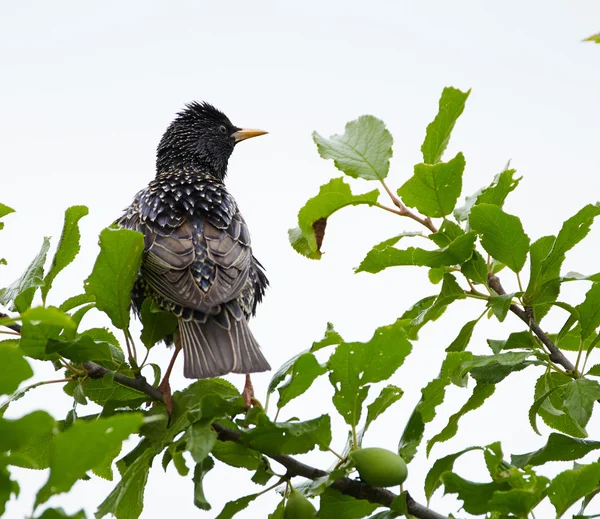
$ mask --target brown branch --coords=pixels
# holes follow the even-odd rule
[[[387,489],[371,486],[363,482],[345,477],[332,482],[331,487],[344,494],[388,507],[398,496]],[[288,477],[300,476],[312,480],[329,475],[326,471],[305,464],[290,456],[282,455],[275,455],[270,457],[286,468]],[[418,503],[407,493],[407,507],[410,514],[421,519],[447,519],[447,517],[437,513]],[[240,433],[217,423],[213,423],[213,427],[217,433],[219,440],[240,443]]]
[[[526,309],[525,310],[514,304],[510,306],[510,311],[519,317],[523,322],[527,324],[532,331],[546,347],[548,351],[550,360],[556,364],[563,366],[567,371],[579,375],[575,367],[540,327],[538,323],[534,320],[532,315]],[[489,272],[488,277],[488,284],[499,296],[507,294],[501,284],[500,279],[495,275]]]
[[[397,495],[385,489],[371,486],[363,482],[344,477],[335,481],[331,487],[347,495],[360,499],[364,499],[374,503],[389,507]],[[288,477],[300,476],[312,480],[328,475],[326,471],[307,465],[289,456],[283,455],[269,456],[286,468]],[[121,384],[144,393],[155,400],[164,402],[163,395],[159,389],[147,383],[145,377],[132,378],[119,373],[114,373],[114,380]],[[407,505],[409,513],[420,519],[448,519],[447,517],[439,514],[418,503],[407,494]],[[213,426],[220,440],[240,443],[240,433],[215,422]],[[88,362],[83,365],[91,378],[101,378],[112,371],[93,362]]]
[[[93,362],[87,362],[83,364],[83,366],[87,372],[89,377],[94,379],[98,379],[109,373],[114,373],[114,380],[120,384],[143,393],[149,396],[154,400],[164,402],[163,393],[157,388],[148,383],[144,377],[140,375],[140,376],[133,378],[103,367]]]
[[[438,230],[429,217],[422,217],[408,209],[400,199],[399,197],[395,195],[387,185],[382,178],[381,183],[394,204],[400,210],[396,211],[390,211],[402,216],[410,218],[428,228],[433,233],[439,232]],[[377,205],[389,211],[390,209],[380,205]]]
[[[11,324],[6,324],[2,325],[2,326],[10,329],[18,333],[21,333],[21,325],[17,323],[13,323]],[[0,319],[9,318],[10,318],[10,316],[6,314],[2,313],[0,313]]]

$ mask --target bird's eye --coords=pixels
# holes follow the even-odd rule
[[[227,134],[227,128],[223,125],[222,125],[219,127],[219,131],[223,134]]]

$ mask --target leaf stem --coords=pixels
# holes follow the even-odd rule
[[[483,294],[476,291],[475,292],[475,293],[467,291],[464,291],[465,296],[468,297],[476,299],[488,301],[489,297]]]
[[[393,213],[410,218],[416,221],[427,228],[433,233],[439,232],[438,230],[429,217],[422,217],[408,209],[398,197],[393,192],[387,185],[383,179],[380,179],[380,181],[390,198],[394,204],[399,209],[398,211],[392,210]],[[381,207],[385,209],[385,206]]]
[[[578,371],[579,366],[583,350],[583,344],[584,346],[583,340],[580,340],[580,346],[579,344],[578,354],[576,360],[575,367],[575,371]]]
[[[398,210],[384,205],[379,203],[374,203],[375,206],[392,213],[403,216],[404,214]]]
[[[343,457],[335,451],[330,447],[328,447],[328,450],[337,457],[340,461],[345,462],[345,458]]]
[[[516,275],[518,283],[519,291],[522,292],[524,291],[523,288],[520,276],[520,275],[517,271]]]

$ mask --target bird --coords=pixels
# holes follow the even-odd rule
[[[167,344],[175,343],[175,350],[160,386],[170,414],[173,407],[169,378],[179,351],[184,350],[184,377],[194,379],[214,378],[230,373],[239,373],[247,375],[243,393],[246,408],[250,407],[254,396],[250,373],[269,371],[270,366],[248,325],[248,320],[255,314],[269,284],[263,267],[253,254],[249,230],[235,199],[228,191],[225,185],[229,159],[236,145],[244,140],[266,134],[263,130],[239,128],[222,112],[209,103],[193,101],[178,113],[163,135],[156,152],[156,176],[146,187],[136,194],[131,204],[116,222],[118,226],[140,232],[144,235],[144,249],[141,266],[131,296],[133,309],[139,317],[142,304],[147,297],[161,309],[177,315],[177,331],[164,339]]]

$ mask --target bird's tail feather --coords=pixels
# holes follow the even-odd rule
[[[261,352],[260,347],[249,328],[246,318],[242,316],[237,318],[225,308],[221,314],[228,314],[216,316],[209,315],[205,322],[179,319],[179,329],[184,355],[184,374],[186,378],[200,379],[218,377],[232,372],[245,374],[270,370],[270,366]]]

